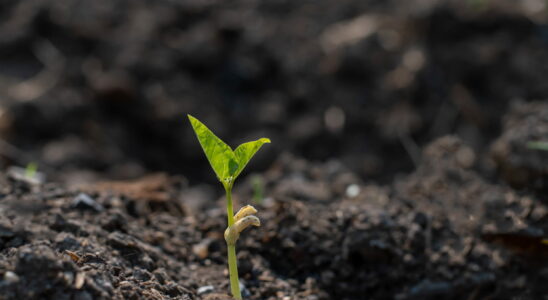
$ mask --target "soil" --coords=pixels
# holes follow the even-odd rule
[[[530,141],[548,141],[547,62],[546,6],[537,1],[314,1],[128,1],[41,0],[0,2],[0,299],[230,299],[223,232],[226,226],[224,197],[184,116],[189,113],[200,119],[231,145],[266,135],[274,141],[257,155],[235,186],[235,208],[251,203],[258,209],[262,227],[245,230],[238,242],[239,269],[244,299],[548,299],[548,152],[527,147]],[[39,165],[36,175],[25,168],[30,162]]]

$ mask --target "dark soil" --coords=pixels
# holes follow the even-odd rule
[[[257,205],[263,226],[245,233],[239,241],[240,274],[248,299],[455,299],[541,299],[546,293],[548,245],[542,242],[542,232],[548,229],[547,206],[533,195],[517,193],[510,188],[487,183],[473,170],[475,153],[458,138],[447,136],[426,147],[424,155],[430,159],[418,167],[417,171],[386,186],[365,184],[339,163],[312,164],[288,155],[282,156],[264,175],[269,197]],[[177,179],[158,175],[131,182],[111,182],[71,188],[50,184],[36,186],[8,177],[2,177],[0,273],[4,274],[0,287],[2,298],[9,299],[210,299],[215,294],[197,295],[198,288],[210,285],[216,293],[227,293],[226,250],[222,234],[225,223],[223,200],[191,206],[200,194]],[[236,197],[238,203],[251,197],[245,182]]]
[[[0,299],[230,299],[223,232],[226,220],[223,194],[185,119],[187,112],[196,116],[230,144],[265,136],[273,140],[254,160],[236,185],[235,208],[250,203],[257,208],[263,226],[243,232],[238,244],[239,269],[245,299],[548,299],[548,152],[527,147],[530,141],[548,141],[548,59],[547,10],[543,1],[357,1],[166,1],[119,0],[101,1],[47,0],[0,2]],[[24,166],[37,162],[39,174],[27,175]],[[264,197],[257,197],[256,184],[264,186]]]

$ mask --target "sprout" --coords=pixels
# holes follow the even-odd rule
[[[233,214],[232,193],[232,188],[235,180],[258,150],[266,143],[270,143],[269,138],[263,138],[242,144],[234,150],[215,135],[202,123],[191,115],[187,115],[202,148],[212,168],[225,189],[227,202],[227,212],[228,226],[224,234],[228,250],[228,259],[231,290],[233,297],[237,299],[242,299],[239,284],[236,253],[235,245],[241,232],[246,228],[250,226],[260,226],[260,220],[254,215],[258,211],[253,207],[248,205],[241,208],[236,215]]]
[[[548,142],[546,141],[532,141],[527,143],[527,147],[530,149],[537,150],[541,150],[548,151]]]
[[[38,168],[38,167],[37,163],[33,162],[29,162],[31,163],[28,163],[25,169],[25,176],[28,178],[32,178],[36,175]]]
[[[257,204],[261,204],[263,202],[264,196],[264,181],[261,175],[256,175],[252,177],[252,183],[251,181],[253,193],[253,203]]]

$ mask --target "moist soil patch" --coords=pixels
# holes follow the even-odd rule
[[[238,244],[239,269],[246,299],[510,299],[542,299],[546,294],[548,246],[541,233],[548,227],[547,206],[532,193],[518,193],[508,186],[488,183],[473,170],[475,153],[458,138],[447,136],[432,143],[423,152],[424,160],[413,173],[384,186],[365,184],[353,173],[337,162],[313,163],[287,155],[282,155],[263,177],[269,197],[256,204],[263,225],[243,234]],[[34,185],[2,174],[0,210],[2,223],[0,229],[0,294],[3,299],[229,299],[225,244],[222,233],[225,226],[223,199],[198,206],[191,205],[195,192],[179,178],[157,175],[129,182],[107,182],[84,186],[65,186],[57,184]],[[235,197],[238,207],[251,197],[249,182],[243,182]]]

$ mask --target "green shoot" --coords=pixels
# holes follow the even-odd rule
[[[260,220],[254,214],[258,212],[251,206],[245,206],[239,210],[235,216],[233,212],[232,195],[232,188],[235,180],[258,150],[266,143],[270,143],[269,138],[263,138],[242,144],[234,150],[209,130],[205,125],[191,115],[187,115],[202,148],[213,170],[225,189],[227,202],[227,214],[228,226],[224,234],[228,250],[228,259],[231,290],[233,297],[239,300],[242,299],[239,284],[237,265],[236,250],[235,246],[241,231],[250,226],[260,226]]]
[[[264,184],[262,176],[258,175],[256,175],[252,177],[251,181],[253,193],[253,203],[257,204],[261,204],[264,198]]]
[[[28,163],[25,169],[25,177],[29,178],[33,178],[37,172],[38,166],[35,162],[31,162],[29,163]]]
[[[548,151],[548,142],[544,141],[532,141],[527,143],[527,147],[530,149],[537,150],[541,150]]]

